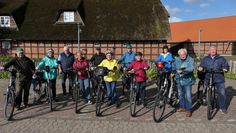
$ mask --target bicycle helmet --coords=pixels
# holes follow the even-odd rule
[[[109,54],[113,55],[114,54],[111,50],[107,50],[105,53],[105,55]]]
[[[163,62],[157,62],[156,64],[157,68],[163,69],[164,67]]]
[[[51,53],[50,52],[53,54],[54,54],[54,50],[52,49],[48,49],[47,53]]]

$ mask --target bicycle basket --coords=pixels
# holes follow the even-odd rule
[[[98,67],[97,69],[96,67],[95,74],[97,76],[106,76],[108,73],[108,69],[105,67]]]

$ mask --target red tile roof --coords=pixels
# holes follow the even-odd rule
[[[182,42],[186,41],[197,42],[198,40],[198,32],[201,27],[203,29],[201,33],[201,41],[221,41],[236,40],[236,16],[228,16],[226,17],[219,18],[215,18],[200,20],[195,20],[191,21],[181,22],[172,23],[170,24],[172,37],[171,38],[169,41],[170,42]]]

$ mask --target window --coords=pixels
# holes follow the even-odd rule
[[[64,12],[64,22],[74,22],[74,12]]]
[[[10,27],[10,16],[0,16],[0,27]]]

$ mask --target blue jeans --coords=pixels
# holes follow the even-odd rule
[[[111,100],[112,103],[116,103],[115,102],[117,98],[116,91],[116,81],[110,82],[105,81],[106,86],[107,90],[107,94],[110,101]]]
[[[225,83],[216,83],[215,85],[216,89],[217,94],[218,92],[219,99],[218,97],[220,109],[225,110],[226,110],[226,100],[225,87]]]
[[[84,80],[79,79],[80,91],[81,89],[83,98],[87,99],[85,100],[90,100],[91,98],[91,94],[90,83],[89,79],[82,79]]]
[[[180,103],[180,108],[184,108],[186,111],[191,112],[192,104],[192,87],[193,86],[189,85],[182,86],[178,84],[177,86],[178,90],[179,101]]]

